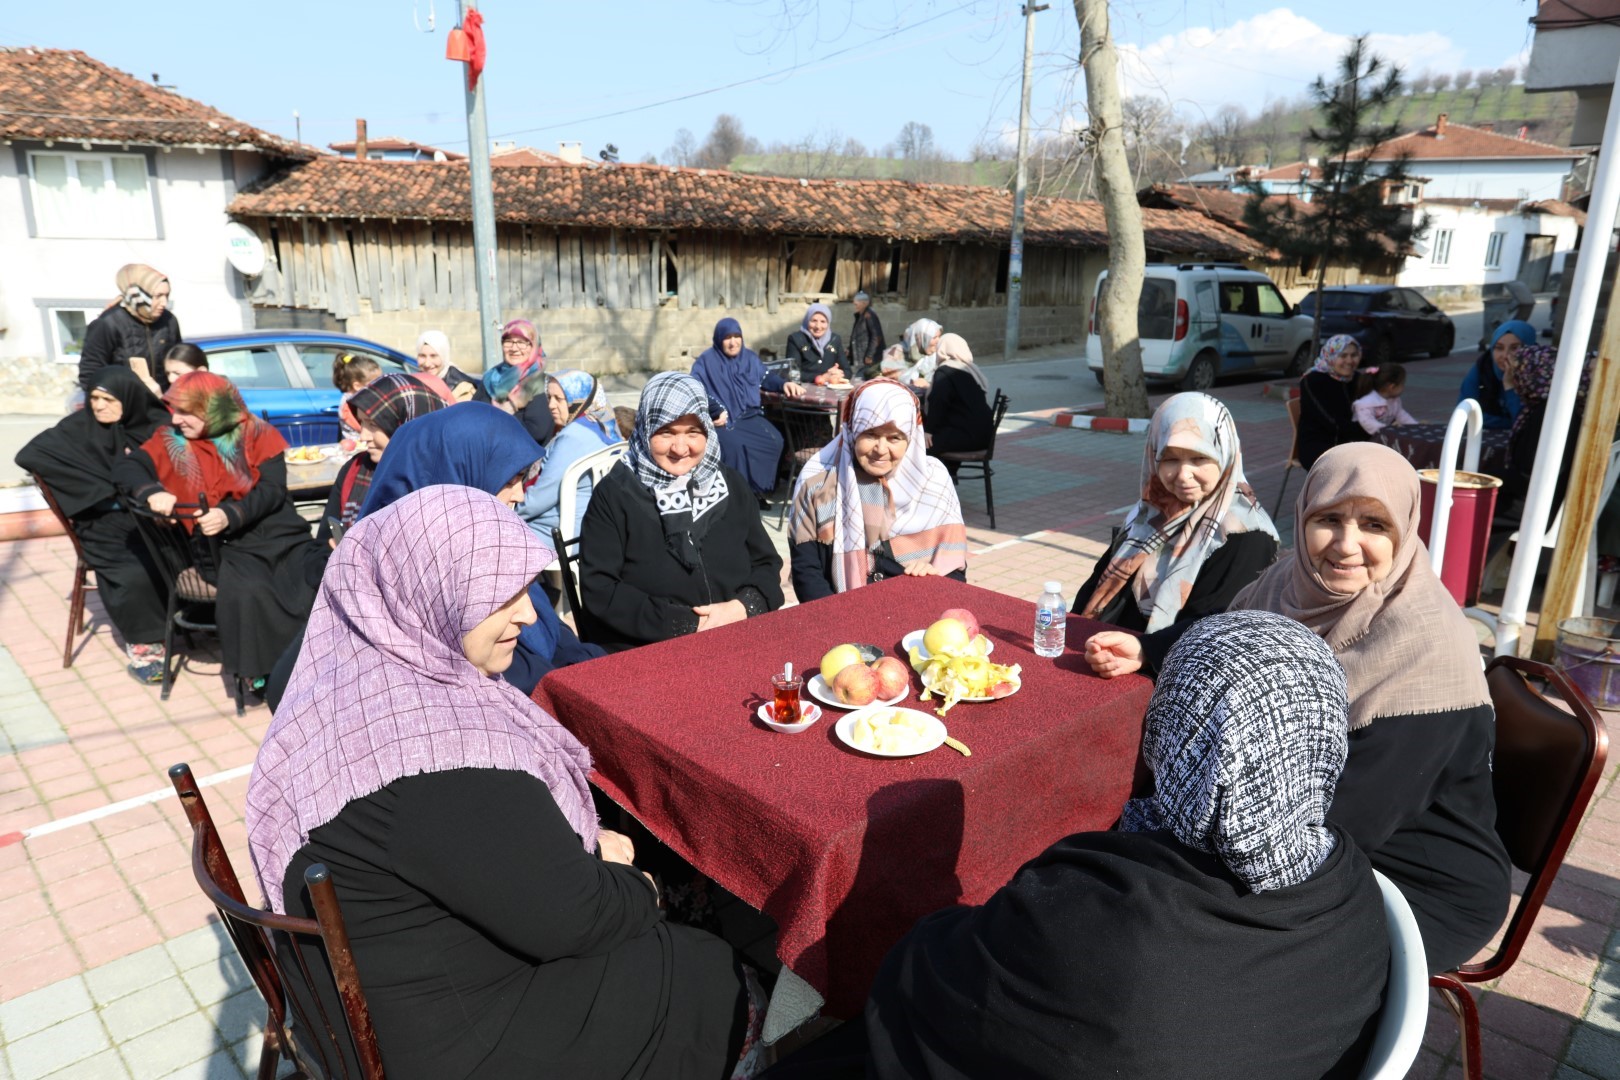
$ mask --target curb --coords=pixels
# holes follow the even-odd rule
[[[1101,417],[1070,412],[1060,412],[1052,417],[1053,426],[1063,428],[1133,434],[1141,434],[1147,431],[1150,421],[1146,418]]]

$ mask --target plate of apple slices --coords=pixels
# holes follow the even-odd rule
[[[860,704],[840,700],[836,692],[819,673],[811,676],[805,685],[810,694],[822,703],[841,710],[851,710],[865,708],[871,706],[893,706],[906,699],[911,693],[909,677],[905,686],[899,693],[887,699],[874,698]]]
[[[906,634],[901,642],[902,649],[909,655],[914,649],[923,663],[933,658],[924,641],[926,629],[917,629]],[[993,652],[994,642],[983,634],[979,634],[971,639],[965,649],[959,650],[959,654],[987,656]]]

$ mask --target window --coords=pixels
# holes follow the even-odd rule
[[[1493,232],[1488,239],[1484,266],[1488,269],[1498,269],[1501,264],[1501,253],[1505,234],[1498,232]]]
[[[87,327],[104,309],[100,306],[63,306],[45,306],[45,316],[50,353],[59,364],[78,364]]]
[[[145,155],[67,152],[32,152],[28,155],[36,235],[58,237],[156,239],[156,220]]]
[[[1445,266],[1449,264],[1450,250],[1453,234],[1453,229],[1439,229],[1434,232],[1431,256],[1431,263],[1435,266]]]
[[[1263,316],[1279,317],[1288,315],[1288,304],[1274,286],[1268,283],[1261,283],[1257,285],[1258,303],[1258,313]]]
[[[333,373],[337,356],[345,354],[368,357],[380,364],[382,375],[406,373],[406,369],[399,363],[383,355],[367,350],[324,345],[297,346],[299,358],[306,370],[315,389],[324,390],[334,387]]]
[[[208,352],[209,370],[230,380],[241,389],[288,389],[290,384],[278,353],[274,346],[227,349]]]

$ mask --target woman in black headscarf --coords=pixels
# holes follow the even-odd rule
[[[143,682],[161,682],[166,609],[163,586],[135,529],[135,522],[119,503],[113,479],[113,463],[169,423],[171,414],[128,367],[103,367],[91,377],[86,408],[74,412],[31,440],[16,456],[16,463],[46,485],[67,517],[96,576],[97,591],[113,625],[124,641],[131,675]]]

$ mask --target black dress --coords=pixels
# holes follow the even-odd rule
[[[1026,865],[982,907],[949,909],[924,917],[886,958],[872,989],[865,1016],[870,1045],[867,1075],[885,1078],[1034,1078],[1111,1077],[1287,1078],[1356,1077],[1370,1046],[1387,977],[1389,949],[1380,893],[1364,854],[1337,829],[1337,846],[1313,876],[1298,885],[1254,894],[1215,857],[1184,847],[1169,833],[1080,833],[1059,842]]]
[[[722,465],[729,491],[724,503],[700,519],[699,565],[689,570],[667,546],[653,494],[622,461],[595,487],[581,527],[580,585],[583,605],[602,631],[593,641],[612,652],[697,631],[698,620],[691,608],[739,599],[753,616],[782,606],[781,560],[766,532],[747,482],[735,471]]]
[[[931,438],[930,453],[983,450],[990,445],[993,429],[993,413],[984,391],[970,373],[942,364],[935,369],[926,401],[924,428]]]
[[[868,379],[877,377],[880,373],[880,364],[886,345],[882,324],[875,311],[868,307],[865,311],[855,315],[849,343],[849,358],[855,370],[849,373],[851,378],[859,377]]]
[[[1308,470],[1322,453],[1340,444],[1369,439],[1367,433],[1354,418],[1355,380],[1341,381],[1326,372],[1310,371],[1300,381],[1300,416],[1296,439],[1296,457],[1302,467]]]
[[[221,541],[216,616],[224,668],[249,679],[267,676],[294,637],[304,628],[316,591],[305,575],[305,555],[312,542],[308,524],[296,513],[288,493],[286,463],[279,453],[258,464],[259,480],[242,499],[220,502],[230,524],[218,537]],[[149,495],[162,490],[151,457],[139,448],[115,464],[114,475],[119,487],[142,505]]]
[[[1279,542],[1265,532],[1243,532],[1232,535],[1204,561],[1176,622],[1154,633],[1144,633],[1147,621],[1136,603],[1131,583],[1127,584],[1095,618],[1125,630],[1142,633],[1144,674],[1157,674],[1169,652],[1186,628],[1202,617],[1225,612],[1236,594],[1255,580],[1274,561]],[[1076,593],[1070,612],[1079,612],[1088,604],[1123,537],[1123,533],[1097,561],[1091,575]]]
[[[730,946],[706,933],[664,921],[649,883],[639,871],[587,854],[543,783],[529,774],[505,770],[463,769],[413,775],[347,804],[335,819],[313,830],[283,876],[288,914],[312,916],[302,877],[309,864],[322,861],[332,873],[387,1072],[395,1080],[470,1078],[720,1078],[728,1075],[741,1048],[747,996]]]
[[[840,335],[835,332],[831,333],[826,349],[818,353],[809,334],[801,329],[790,334],[785,349],[785,358],[800,371],[799,381],[808,382],[828,371],[835,365],[841,367],[846,378],[853,377]]]

